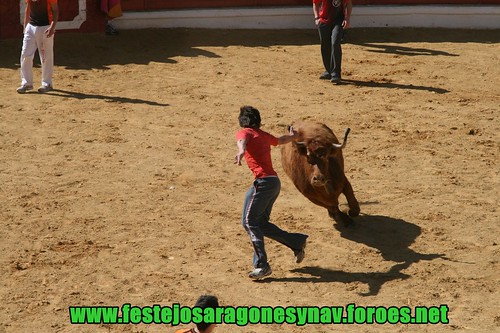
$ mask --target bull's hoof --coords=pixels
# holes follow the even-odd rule
[[[347,215],[344,216],[346,217],[343,217],[341,222],[340,222],[342,226],[347,228],[348,227],[353,227],[355,223],[353,219],[352,219]]]
[[[359,206],[354,208],[349,208],[348,215],[351,217],[355,217],[359,216],[360,212],[360,210]]]
[[[342,212],[330,212],[329,210],[329,216],[333,219],[334,219],[336,223],[340,226],[345,227],[349,227],[354,225],[354,221],[346,214]]]

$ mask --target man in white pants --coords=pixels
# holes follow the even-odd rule
[[[17,90],[18,93],[24,93],[33,89],[33,60],[35,52],[38,48],[42,69],[42,76],[41,87],[37,90],[42,93],[52,90],[52,79],[54,58],[53,51],[54,35],[59,13],[57,0],[26,0],[27,5],[26,7],[24,23],[24,33],[23,44],[20,61],[21,67],[21,85]]]

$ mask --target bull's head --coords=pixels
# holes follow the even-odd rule
[[[304,156],[307,158],[307,162],[313,166],[313,172],[310,179],[311,184],[315,187],[325,187],[326,191],[329,193],[333,192],[330,176],[329,167],[329,159],[337,154],[339,149],[343,149],[346,145],[348,135],[351,128],[347,128],[344,135],[343,142],[338,144],[336,143],[327,143],[316,140],[313,140],[301,142],[295,142],[294,144],[299,154]]]

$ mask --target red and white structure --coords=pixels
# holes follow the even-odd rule
[[[179,27],[194,28],[261,29],[314,29],[314,22],[312,18],[312,0],[194,0],[190,1],[174,0],[122,0],[123,16],[114,20],[114,25],[119,29],[164,28],[175,28]],[[487,29],[500,29],[500,0],[353,0],[353,11],[351,21],[351,27],[425,27]],[[100,0],[58,0],[61,14],[57,30],[75,30],[85,32],[104,30],[104,15],[100,10]],[[24,12],[25,0],[1,0],[0,5],[0,38],[11,38],[20,37],[22,33],[22,17]]]

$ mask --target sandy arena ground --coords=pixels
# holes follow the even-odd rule
[[[116,37],[94,34],[58,33],[55,44],[56,63],[53,92],[44,95],[34,92],[19,96],[14,89],[19,85],[20,39],[0,41],[0,200],[1,210],[0,333],[57,332],[173,332],[178,328],[167,325],[70,325],[68,307],[80,305],[106,306],[168,304],[192,305],[201,293],[217,294],[222,305],[243,306],[344,306],[351,303],[361,306],[449,306],[449,325],[355,325],[331,326],[251,325],[246,327],[219,325],[217,332],[343,332],[360,333],[395,332],[500,332],[499,251],[500,35],[498,31],[404,30],[350,29],[344,46],[343,76],[346,84],[337,86],[317,79],[322,70],[316,31],[238,31],[180,30],[123,31]],[[239,222],[243,197],[253,178],[246,165],[238,167],[233,164],[239,107],[247,103],[262,110],[264,129],[278,135],[296,118],[326,122],[340,137],[347,126],[352,129],[345,153],[346,173],[361,204],[362,215],[356,219],[356,226],[348,230],[335,228],[326,210],[309,202],[295,188],[281,168],[279,147],[272,150],[275,167],[282,179],[282,192],[273,209],[272,220],[285,229],[310,234],[306,259],[298,266],[289,250],[271,240],[266,243],[273,271],[271,278],[255,283],[246,276],[251,269],[251,242]],[[40,66],[35,69],[36,88],[40,79]],[[346,209],[344,197],[340,208]]]

